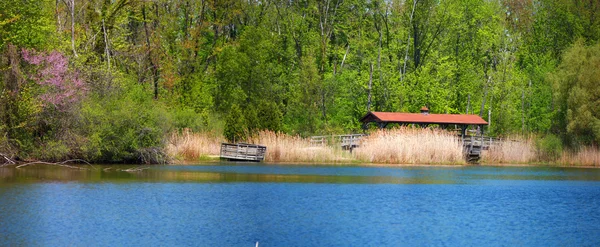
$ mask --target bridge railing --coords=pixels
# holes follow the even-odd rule
[[[337,145],[341,145],[344,149],[344,147],[352,148],[358,146],[361,139],[367,135],[365,134],[349,134],[347,135],[332,135],[318,136],[314,136],[310,137],[310,141],[312,146]]]
[[[506,138],[502,138],[485,136],[482,138],[481,136],[477,136],[467,135],[462,140],[463,145],[466,146],[479,146],[483,148],[481,149],[487,150],[491,147],[507,142],[518,142],[518,140],[513,140]]]

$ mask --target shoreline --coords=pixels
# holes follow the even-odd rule
[[[575,168],[598,169],[600,168],[600,166],[571,165],[557,164],[553,164],[533,163],[529,164],[525,163],[494,163],[466,164],[410,164],[406,163],[402,164],[375,163],[359,162],[351,162],[347,163],[341,162],[337,163],[327,162],[304,162],[300,161],[296,162],[284,162],[264,161],[262,162],[238,162],[236,163],[254,164],[293,166],[314,166],[347,167],[393,167],[474,167],[478,166],[491,167],[541,167],[564,168]],[[228,162],[220,160],[217,155],[207,160],[200,160],[196,161],[190,160],[176,161],[166,165],[199,165],[215,163]],[[237,162],[230,162],[233,163]]]

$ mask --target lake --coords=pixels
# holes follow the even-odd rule
[[[255,246],[258,241],[260,246],[558,246],[600,246],[600,169],[471,166],[465,167],[369,167],[215,163],[200,165],[172,166],[146,166],[139,170],[127,170],[135,166],[81,166],[90,169],[82,170],[51,166],[30,166],[18,169],[11,167],[0,168],[0,246]]]

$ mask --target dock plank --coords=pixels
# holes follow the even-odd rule
[[[252,144],[242,143],[233,144],[229,143],[221,143],[220,159],[226,159],[232,161],[251,161],[258,162],[263,161],[266,153],[266,147],[264,146]]]

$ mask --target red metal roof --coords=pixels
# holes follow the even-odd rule
[[[488,123],[479,116],[470,114],[433,114],[411,113],[383,112],[370,112],[361,119],[361,122],[378,122],[401,123],[433,124],[457,124],[480,125],[487,125]]]

